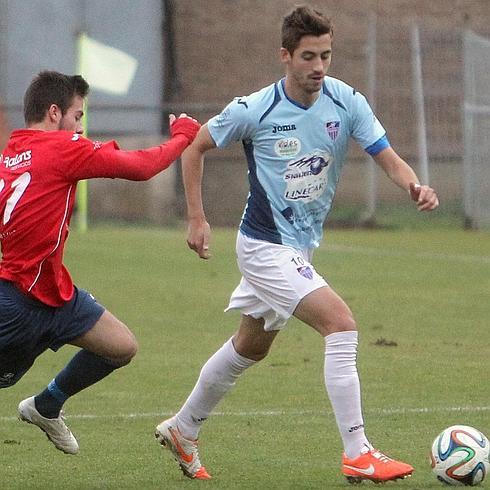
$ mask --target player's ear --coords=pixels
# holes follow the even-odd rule
[[[281,46],[279,55],[281,63],[285,64],[289,62],[291,59],[291,55],[287,49]]]
[[[48,116],[50,122],[55,123],[59,122],[62,116],[61,110],[58,105],[55,104],[51,104],[47,112],[47,118]]]

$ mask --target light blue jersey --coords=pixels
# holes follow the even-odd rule
[[[312,106],[307,108],[288,98],[284,89],[284,79],[248,96],[234,99],[223,111],[208,122],[209,131],[216,145],[221,148],[226,147],[232,141],[242,140],[247,160],[250,191],[239,230],[250,237],[300,249],[308,249],[318,246],[322,238],[323,224],[330,210],[347,152],[351,135],[370,155],[375,155],[389,146],[384,129],[374,115],[364,96],[342,81],[326,76],[318,98]]]

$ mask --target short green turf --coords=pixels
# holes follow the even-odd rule
[[[24,378],[14,387],[1,391],[0,416],[0,489],[168,489],[206,488],[221,489],[334,489],[351,487],[340,473],[341,445],[323,383],[323,341],[312,329],[293,319],[278,337],[268,358],[246,373],[201,430],[201,458],[214,480],[203,482],[186,480],[168,453],[156,444],[153,434],[155,424],[179,408],[193,386],[202,365],[235,330],[240,315],[222,312],[239,278],[234,256],[235,230],[218,229],[213,232],[211,261],[202,261],[185,245],[185,230],[116,226],[95,226],[84,235],[72,231],[65,257],[76,283],[90,291],[135,332],[139,342],[139,353],[131,364],[66,402],[67,421],[80,441],[81,454],[69,457],[54,449],[39,429],[15,420],[18,401],[41,390],[76,351],[71,347],[43,354]],[[416,468],[412,479],[388,484],[385,488],[423,489],[444,488],[433,476],[427,460],[432,439],[448,424],[473,425],[490,436],[490,384],[487,365],[490,357],[490,233],[427,226],[420,229],[330,230],[313,260],[316,267],[351,306],[360,330],[359,365],[367,434],[376,446],[394,457],[410,462]]]

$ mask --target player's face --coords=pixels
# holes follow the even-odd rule
[[[302,37],[298,46],[291,55],[285,48],[281,48],[281,59],[286,67],[286,86],[290,97],[299,99],[299,101],[311,99],[315,99],[322,86],[324,76],[326,75],[330,65],[332,52],[332,39],[330,34],[326,34],[319,36],[307,35]]]
[[[79,134],[83,134],[82,116],[83,116],[84,99],[76,94],[73,99],[71,104],[64,115],[61,118],[59,122],[59,130],[64,130],[72,132],[75,132]]]

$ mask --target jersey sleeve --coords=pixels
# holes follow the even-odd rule
[[[215,116],[208,121],[208,129],[217,147],[223,148],[232,142],[247,139],[251,137],[256,126],[252,114],[247,97],[238,97],[228,104],[221,113]]]
[[[188,139],[182,135],[177,135],[161,145],[141,150],[127,151],[121,150],[115,141],[104,143],[87,139],[77,135],[73,135],[72,139],[60,146],[60,170],[68,181],[76,181],[86,179],[103,177],[110,178],[120,178],[130,180],[147,180],[171,165],[181,154],[188,145]]]
[[[375,155],[384,149],[390,146],[389,142],[386,136],[386,132],[384,128],[376,117],[365,97],[359,92],[353,91],[351,103],[351,112],[352,118],[351,135],[365,151],[371,155]]]

